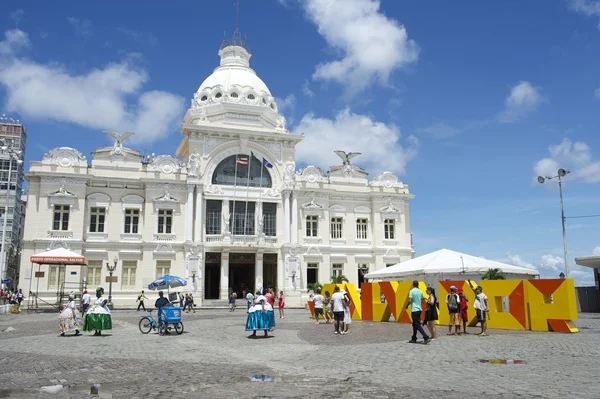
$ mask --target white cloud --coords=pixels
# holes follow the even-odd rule
[[[550,269],[558,273],[562,272],[564,269],[564,259],[558,256],[550,254],[542,255],[540,264],[543,268]]]
[[[85,19],[82,20],[78,18],[72,17],[68,17],[67,20],[69,24],[73,26],[76,35],[87,39],[93,35],[92,24],[89,20]]]
[[[23,9],[17,9],[11,12],[10,12],[9,16],[15,23],[15,27],[16,25],[17,29],[24,14],[24,13]]]
[[[600,256],[600,246],[599,246],[595,248],[594,249],[592,253],[595,256]]]
[[[538,263],[530,263],[524,260],[518,255],[507,252],[508,262],[514,265],[531,269],[540,270],[540,278],[558,278],[561,272],[565,272],[563,257],[551,254],[546,254],[542,255]],[[576,286],[594,285],[594,281],[593,274],[590,269],[571,264],[570,263],[569,272],[569,277],[575,279]]]
[[[174,129],[183,109],[183,98],[170,93],[159,91],[142,92],[142,87],[148,80],[147,73],[130,62],[113,63],[98,69],[94,69],[82,74],[73,74],[64,67],[54,64],[43,64],[14,56],[14,48],[29,43],[27,34],[21,31],[7,31],[5,41],[0,42],[0,50],[8,48],[11,55],[0,61],[0,83],[6,90],[6,105],[7,111],[17,112],[24,117],[35,119],[44,119],[72,123],[99,130],[132,131],[137,133],[132,138],[132,142],[153,141],[168,134],[169,130]]]
[[[10,30],[5,32],[5,40],[0,42],[0,54],[6,56],[11,56],[21,50],[30,46],[29,36],[24,32],[18,29]]]
[[[362,152],[361,156],[355,159],[355,163],[365,167],[372,174],[386,170],[402,175],[405,171],[407,163],[417,155],[419,145],[417,137],[409,136],[406,145],[402,145],[399,141],[401,135],[398,127],[373,120],[369,116],[352,113],[350,109],[346,108],[338,112],[334,120],[317,117],[313,114],[306,114],[295,128],[294,132],[305,136],[302,145],[297,147],[297,156],[300,161],[320,166],[326,170],[329,166],[339,164],[341,160],[332,152],[336,150],[355,151]]]
[[[308,17],[316,26],[328,45],[337,50],[340,55],[339,59],[319,64],[313,75],[314,80],[335,81],[345,86],[346,93],[352,95],[361,91],[374,82],[386,84],[391,73],[395,70],[418,61],[419,48],[415,41],[408,39],[406,27],[380,13],[380,0],[344,0],[343,4],[330,0],[305,0],[302,5]]]
[[[570,0],[570,7],[575,11],[583,14],[587,16],[593,16],[600,17],[600,1],[582,0]],[[600,21],[597,28],[600,29]]]
[[[509,95],[505,101],[505,109],[503,113],[500,117],[500,120],[507,123],[514,122],[522,118],[529,113],[535,110],[539,104],[543,99],[536,88],[526,81],[522,81],[514,87],[512,87]]]
[[[559,145],[550,145],[548,148],[550,156],[537,161],[534,167],[534,180],[539,176],[555,176],[559,168],[571,169],[571,173],[568,178],[589,183],[595,183],[600,182],[600,161],[593,161],[592,152],[590,146],[582,142],[573,142],[565,137]]]
[[[303,94],[307,97],[311,98],[315,96],[315,95],[314,91],[310,88],[309,83],[307,80],[305,80],[302,88]]]
[[[439,123],[426,127],[417,129],[417,133],[421,135],[425,135],[434,138],[441,139],[450,138],[456,136],[461,133],[461,130],[448,125],[444,123]]]
[[[274,98],[277,105],[278,111],[285,116],[287,122],[288,128],[294,123],[294,119],[295,109],[297,101],[294,94],[290,94],[284,98]]]
[[[514,255],[510,252],[507,252],[507,257],[508,259],[513,265],[530,269],[537,269],[537,268],[534,264],[527,262],[524,260],[518,255]]]

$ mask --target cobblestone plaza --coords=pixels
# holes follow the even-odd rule
[[[597,382],[600,350],[600,318],[585,314],[576,322],[581,333],[565,334],[494,330],[489,337],[476,337],[477,328],[471,328],[471,335],[446,337],[445,326],[438,327],[439,339],[426,346],[406,343],[412,334],[410,324],[354,322],[348,336],[334,335],[331,325],[315,325],[305,310],[287,310],[285,319],[277,319],[277,327],[270,338],[248,339],[244,327],[246,314],[242,309],[230,314],[225,308],[184,314],[184,335],[141,335],[137,325],[141,312],[116,310],[113,314],[113,332],[104,336],[59,337],[55,313],[4,315],[0,318],[0,397],[90,397],[92,384],[100,384],[100,397],[127,398],[172,396],[177,398],[200,397],[226,398],[267,397],[279,398],[342,397],[384,398],[391,397],[465,398],[477,395],[487,398],[542,397],[600,398],[600,386]],[[477,363],[478,359],[523,359],[526,364],[510,365]],[[60,391],[52,394],[41,390]]]

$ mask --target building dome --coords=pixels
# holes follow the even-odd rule
[[[196,93],[194,99],[197,105],[201,105],[219,102],[238,102],[251,105],[268,106],[277,112],[277,106],[266,84],[257,76],[255,71],[250,68],[249,60],[251,55],[244,47],[237,45],[231,45],[221,49],[218,53],[221,59],[220,66],[216,68],[210,76],[205,79]]]

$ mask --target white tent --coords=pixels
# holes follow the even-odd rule
[[[363,277],[372,280],[411,280],[416,279],[431,284],[440,280],[448,280],[479,279],[490,269],[499,269],[510,279],[530,279],[539,277],[539,271],[507,264],[486,259],[445,249],[443,249],[382,269],[367,274]]]
[[[69,250],[65,248],[60,247],[55,249],[50,250],[40,253],[34,255],[29,258],[32,263],[43,264],[51,264],[74,265],[86,265],[86,261],[83,256],[75,252]]]

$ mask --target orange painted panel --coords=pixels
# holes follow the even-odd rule
[[[373,321],[373,283],[365,283],[364,281],[361,285],[361,293],[362,315],[362,320],[369,321]]]
[[[511,315],[522,325],[525,330],[527,328],[527,324],[526,305],[525,300],[524,285],[522,280],[517,287],[513,291],[509,296],[510,310]]]
[[[548,295],[553,294],[560,286],[566,279],[540,279],[538,280],[528,280],[535,288],[543,294]]]

